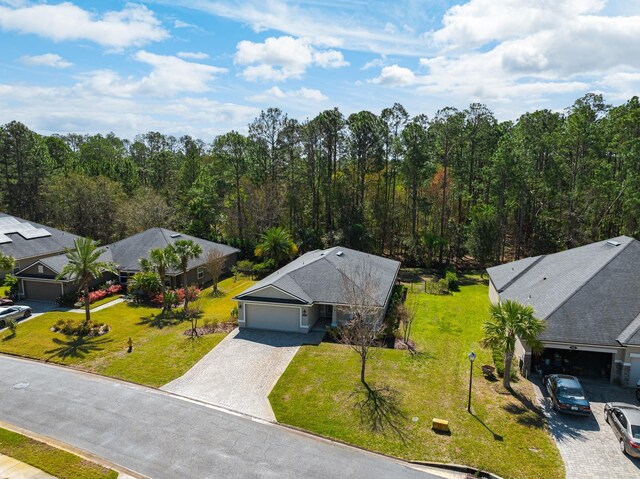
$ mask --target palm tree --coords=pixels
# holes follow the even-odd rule
[[[163,294],[166,293],[165,277],[168,269],[177,263],[177,258],[175,252],[172,247],[169,245],[164,248],[154,248],[149,251],[149,258],[140,258],[139,262],[143,271],[157,273],[161,280]],[[163,304],[162,313],[164,313],[167,309],[167,304]]]
[[[13,257],[0,252],[0,271],[11,271],[14,269],[15,265],[15,260]]]
[[[173,256],[174,257],[172,266],[182,269],[182,285],[186,291],[187,285],[187,278],[188,264],[189,260],[199,257],[202,253],[202,248],[192,240],[177,240],[173,245],[169,245],[168,248]],[[186,310],[188,306],[189,295],[185,293],[185,302],[184,309]]]
[[[100,257],[106,250],[99,247],[99,243],[87,238],[78,238],[74,240],[74,248],[66,249],[67,264],[65,264],[56,279],[69,278],[79,283],[80,288],[83,292],[85,311],[85,326],[90,322],[89,286],[91,281],[102,276],[103,273],[108,272],[116,274],[116,268],[114,264],[109,262],[100,261]]]
[[[259,243],[256,247],[254,252],[256,256],[268,258],[273,260],[277,269],[281,261],[289,259],[298,252],[298,248],[291,238],[289,232],[285,229],[281,227],[273,227],[266,230],[262,235]]]
[[[485,336],[482,341],[483,345],[504,352],[504,371],[503,384],[505,388],[510,389],[511,366],[517,337],[527,343],[533,352],[543,349],[542,344],[538,337],[544,330],[547,324],[543,321],[535,318],[533,307],[529,305],[524,305],[516,301],[508,300],[503,303],[492,304],[490,308],[491,319],[484,323]]]

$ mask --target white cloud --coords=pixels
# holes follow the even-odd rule
[[[51,53],[47,53],[45,54],[29,56],[28,55],[22,56],[20,60],[24,63],[28,65],[39,66],[47,66],[55,68],[68,68],[74,64],[66,60],[59,55]]]
[[[209,57],[210,56],[206,53],[202,52],[189,52],[181,51],[177,53],[177,56],[184,59],[201,60],[208,59]]]
[[[314,45],[385,54],[426,55],[430,50],[427,41],[414,31],[409,24],[422,28],[428,19],[427,10],[422,3],[409,0],[366,2],[330,2],[330,8],[326,8],[325,2],[304,2],[296,4],[282,0],[200,0],[196,2],[188,0],[158,0],[165,3],[194,9],[247,24],[256,32],[272,30],[296,37],[308,37]],[[402,31],[393,31],[385,19],[389,16],[394,18],[394,24],[402,25]]]
[[[367,69],[382,67],[386,65],[386,59],[383,55],[383,57],[374,59],[369,61],[362,66],[360,70],[369,70]]]
[[[151,66],[152,70],[148,75],[138,79],[130,77],[125,78],[112,70],[99,70],[87,73],[81,79],[80,87],[97,93],[123,97],[130,97],[134,95],[170,96],[185,92],[196,93],[206,92],[210,89],[209,84],[217,75],[226,72],[226,69],[200,63],[188,62],[177,57],[159,55],[140,50],[134,55],[134,59]]]
[[[412,85],[416,82],[417,78],[413,71],[407,68],[399,66],[395,64],[394,65],[383,67],[378,77],[368,80],[372,83],[390,86],[407,86]]]
[[[325,68],[338,68],[348,65],[341,52],[334,50],[317,50],[310,44],[308,39],[283,36],[281,37],[269,37],[262,43],[247,41],[242,41],[237,44],[237,49],[234,59],[235,63],[241,65],[249,65],[243,70],[242,75],[245,79],[252,81],[258,80],[281,81],[290,78],[300,78],[309,66],[316,65]]]
[[[275,86],[260,94],[249,97],[246,100],[263,103],[268,103],[278,99],[280,100],[285,99],[297,99],[308,100],[316,102],[323,102],[329,99],[320,90],[303,87],[298,90],[294,90],[284,91],[278,87]]]
[[[120,49],[132,46],[139,46],[152,42],[166,39],[168,34],[152,11],[142,5],[127,4],[121,11],[109,11],[98,16],[71,3],[65,2],[57,4],[30,4],[13,8],[0,6],[0,28],[27,34],[35,34],[55,41],[86,40],[111,48]]]
[[[639,93],[633,75],[640,72],[640,56],[636,53],[640,40],[640,17],[606,16],[602,14],[605,2],[598,0],[543,0],[536,2],[521,0],[471,0],[466,3],[449,8],[443,19],[444,26],[430,35],[440,47],[439,54],[420,59],[420,69],[415,71],[404,66],[393,65],[382,68],[379,75],[368,82],[391,87],[414,86],[417,93],[450,97],[467,101],[499,102],[540,101],[554,95],[579,95],[594,89],[610,92],[615,98],[619,91]],[[626,76],[618,76],[617,82],[609,76],[623,70]],[[604,77],[612,80],[607,86],[598,80]]]
[[[174,22],[174,28],[178,29],[183,28],[194,28],[195,26],[189,23],[176,19]]]
[[[185,97],[170,99],[139,96],[134,98],[103,95],[79,85],[72,87],[40,87],[32,85],[20,85],[0,84],[0,103],[8,107],[0,110],[0,124],[15,120],[20,121],[42,134],[74,132],[91,134],[112,131],[125,138],[131,139],[137,134],[149,131],[157,131],[178,136],[188,134],[209,141],[216,135],[224,133],[231,129],[246,131],[246,126],[259,112],[259,108],[231,103],[223,103],[205,98]]]

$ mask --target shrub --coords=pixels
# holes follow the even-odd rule
[[[253,267],[253,271],[257,273],[263,273],[275,269],[275,261],[272,259],[268,259],[263,262],[255,264]]]
[[[249,273],[253,270],[254,266],[254,262],[253,262],[249,260],[241,260],[237,262],[235,266],[238,271],[242,273]]]
[[[103,335],[110,331],[110,327],[104,323],[96,323],[92,321],[86,323],[83,321],[76,321],[69,319],[60,319],[49,329],[53,332],[59,332],[67,336],[79,336],[94,337]]]
[[[18,291],[18,278],[15,276],[11,274],[6,274],[3,285],[9,288],[9,296],[13,298],[17,297]]]
[[[11,336],[15,336],[17,329],[18,324],[16,320],[12,318],[10,318],[6,320],[6,324],[7,328],[11,331]]]
[[[445,279],[448,285],[448,290],[451,291],[459,291],[459,281],[457,275],[454,271],[450,270],[446,272]]]
[[[496,368],[496,372],[499,377],[504,377],[504,364],[505,356],[503,351],[496,349],[492,349],[492,357],[494,364]],[[514,361],[511,368],[511,381],[517,381],[517,366]]]
[[[76,301],[77,297],[77,293],[73,292],[71,292],[60,296],[56,299],[56,303],[61,306],[73,306]]]

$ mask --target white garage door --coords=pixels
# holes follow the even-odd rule
[[[629,376],[629,381],[628,385],[634,388],[640,378],[640,357],[635,357],[631,356],[631,364]]]
[[[256,329],[260,329],[291,332],[299,332],[300,316],[300,307],[287,307],[281,306],[245,303],[245,313],[246,327]]]

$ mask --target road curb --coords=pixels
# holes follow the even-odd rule
[[[494,474],[490,472],[481,470],[468,466],[453,464],[432,462],[422,461],[412,461],[407,461],[412,464],[421,465],[437,469],[441,469],[468,474],[469,474],[475,477],[490,479],[503,479],[502,477]]]

